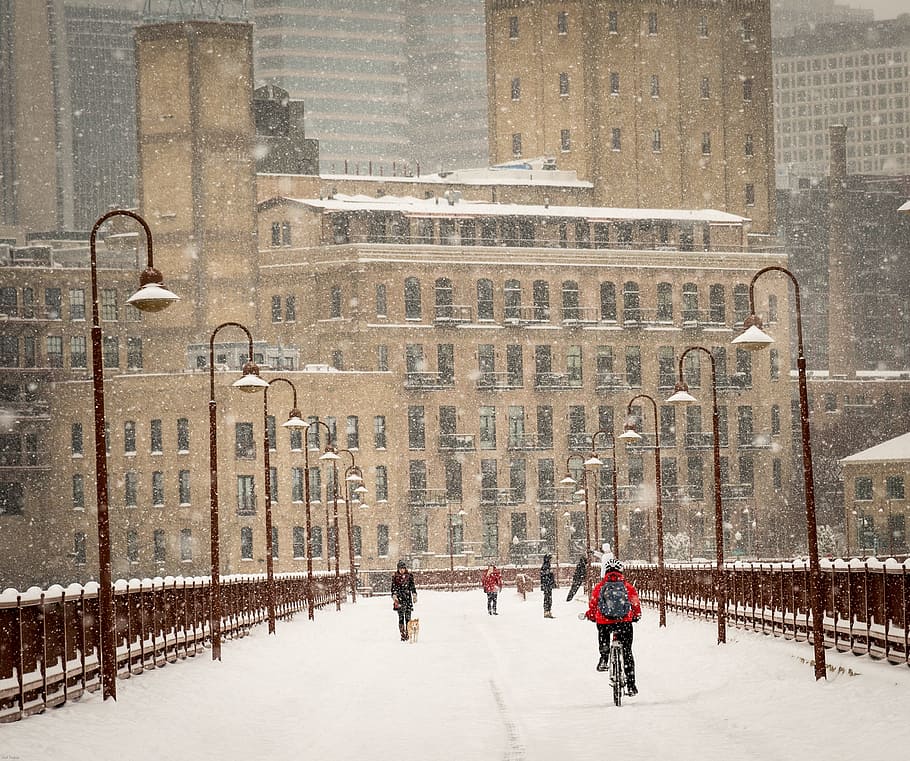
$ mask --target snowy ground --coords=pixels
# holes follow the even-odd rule
[[[415,613],[422,621],[418,644],[401,643],[389,597],[361,599],[340,611],[318,611],[315,623],[303,616],[280,624],[274,637],[261,625],[247,639],[225,641],[220,664],[205,654],[118,683],[118,700],[103,702],[98,693],[41,715],[0,727],[0,759],[19,761],[169,761],[174,760],[369,761],[512,761],[661,760],[786,761],[803,757],[902,758],[910,747],[910,668],[829,652],[830,679],[817,683],[813,677],[811,646],[729,628],[727,645],[717,646],[715,624],[669,615],[667,628],[658,628],[656,611],[647,608],[634,633],[640,695],[613,707],[606,674],[596,672],[595,626],[576,617],[583,605],[556,595],[553,620],[543,620],[540,591],[528,595],[526,602],[511,589],[500,595],[500,616],[487,616],[483,592],[422,592]]]

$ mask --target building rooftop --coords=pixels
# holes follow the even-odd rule
[[[842,459],[841,463],[867,463],[901,461],[910,461],[910,433],[906,433],[882,443]]]

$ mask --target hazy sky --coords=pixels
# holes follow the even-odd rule
[[[894,18],[900,13],[906,13],[910,12],[907,0],[848,0],[843,4],[858,8],[873,9],[876,19],[883,19]]]

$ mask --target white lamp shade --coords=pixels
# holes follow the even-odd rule
[[[666,400],[666,403],[677,405],[685,405],[697,403],[697,399],[687,391],[683,390],[677,391]]]
[[[359,494],[363,494],[368,493],[368,489],[365,486],[361,485],[354,489],[354,493]]]
[[[626,429],[624,433],[616,437],[621,440],[632,441],[642,440],[642,436],[632,429]]]
[[[282,423],[282,427],[294,429],[305,429],[309,427],[309,423],[303,420],[299,416],[294,416],[289,418],[286,422]]]
[[[766,348],[771,345],[775,340],[756,325],[752,325],[737,337],[730,342],[739,348],[743,348],[752,351],[756,351]]]
[[[341,459],[339,455],[332,451],[328,451],[320,455],[319,459],[325,461],[336,461]]]
[[[360,482],[363,480],[361,476],[355,472],[351,472],[346,478],[346,481],[353,482]]]
[[[568,475],[561,479],[560,484],[569,485],[574,485],[578,482],[575,479]]]
[[[591,457],[584,461],[584,466],[590,468],[598,468],[603,466],[603,462],[595,455],[592,455]]]
[[[127,299],[126,303],[131,305],[145,312],[157,312],[162,310],[179,300],[178,296],[162,285],[157,283],[147,283],[141,287]]]
[[[251,372],[245,374],[239,379],[232,383],[232,387],[237,388],[246,393],[253,393],[261,391],[268,388],[269,384],[256,373]]]
[[[369,505],[363,502],[361,502],[359,506],[362,509],[369,509]]]

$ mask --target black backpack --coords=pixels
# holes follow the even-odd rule
[[[624,580],[605,580],[600,589],[598,600],[598,609],[603,617],[612,621],[622,620],[631,611],[631,604]]]

